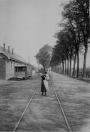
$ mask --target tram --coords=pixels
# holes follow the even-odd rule
[[[28,65],[18,65],[16,66],[15,67],[15,79],[20,79],[18,80],[22,79],[26,79],[31,77],[32,75],[32,66],[30,65],[26,66]]]

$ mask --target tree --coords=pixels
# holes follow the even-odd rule
[[[82,38],[82,44],[84,48],[85,51],[84,54],[83,70],[83,77],[85,76],[86,70],[86,60],[88,48],[89,42],[88,44],[89,34],[89,0],[75,0],[71,1],[67,4],[64,6],[64,9],[63,14],[62,12],[64,18],[68,21],[74,24],[72,25],[75,26],[78,32],[77,38],[78,37],[79,39],[77,40],[80,40],[82,35],[83,40]],[[77,72],[78,70],[78,62],[77,64]],[[80,43],[81,42],[77,43],[80,44]],[[78,56],[78,53],[77,51],[77,53]],[[78,50],[78,48],[76,49]],[[77,57],[79,56],[76,57],[79,58]]]
[[[49,66],[51,58],[52,48],[52,47],[47,44],[43,46],[36,55],[37,56],[35,56],[37,60],[39,63],[39,65],[40,63],[43,67],[45,71]]]
[[[56,42],[56,46],[55,44],[54,48],[51,61],[54,65],[62,63],[62,65],[63,73],[64,73],[68,72],[69,74],[70,75],[71,75],[71,64],[73,53],[73,37],[72,37],[70,32],[65,29],[63,29],[63,30],[59,32],[55,35],[58,40]],[[67,69],[69,70],[66,70],[66,59],[69,63],[70,61],[70,69],[68,66]]]
[[[73,76],[75,73],[75,64],[77,59],[77,78],[79,75],[79,54],[82,50],[83,49],[85,50],[84,54],[83,71],[83,76],[85,76],[86,70],[86,60],[88,47],[90,43],[88,43],[89,35],[89,0],[73,0],[69,2],[70,3],[64,5],[64,9],[62,13],[63,17],[63,23],[60,24],[61,28],[63,25],[63,29],[61,30],[55,35],[58,40],[56,41],[56,45],[54,46],[53,55],[51,60],[51,64],[56,65],[60,63],[62,63],[64,70],[64,63],[66,68],[66,61],[69,62],[67,66],[67,67],[69,70],[69,75],[71,75],[71,65],[72,59],[74,59],[73,72]]]

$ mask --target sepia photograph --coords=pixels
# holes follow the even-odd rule
[[[90,132],[90,33],[89,29],[90,23],[90,5],[89,0],[0,0],[0,132]]]

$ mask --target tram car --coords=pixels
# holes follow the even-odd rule
[[[30,78],[32,75],[32,66],[31,65],[25,66],[27,65],[17,65],[19,66],[15,66],[15,79],[17,79],[17,80]]]

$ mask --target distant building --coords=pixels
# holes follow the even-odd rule
[[[22,65],[28,65],[28,63],[20,56],[14,53],[13,48],[11,52],[10,50],[10,46],[9,45],[7,50],[5,47],[5,45],[4,43],[2,48],[0,45],[0,79],[9,79],[14,77],[15,73],[15,66],[18,65],[22,64],[20,65],[24,64]]]

